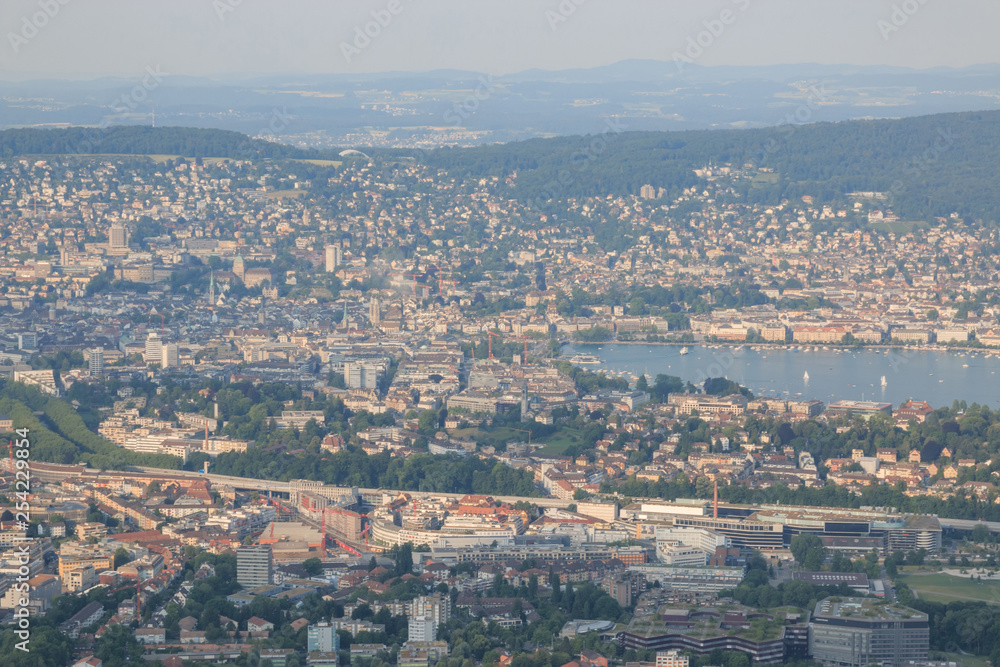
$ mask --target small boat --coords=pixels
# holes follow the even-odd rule
[[[809,375],[808,371],[805,371],[803,376],[803,380],[806,382],[810,381],[809,380]]]
[[[685,346],[680,349],[679,354],[681,355],[685,355],[689,354],[689,349]]]
[[[887,380],[885,375],[881,376],[881,385],[883,388],[887,386]]]

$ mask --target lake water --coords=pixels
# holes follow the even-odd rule
[[[1000,408],[1000,355],[994,352],[952,352],[888,349],[837,350],[811,346],[798,350],[778,347],[689,345],[689,354],[681,355],[679,345],[570,344],[563,348],[563,358],[579,353],[595,355],[603,361],[600,365],[583,365],[586,369],[639,375],[645,373],[650,383],[659,372],[700,384],[708,377],[726,377],[747,387],[756,395],[794,399],[818,399],[826,403],[841,399],[889,401],[897,407],[910,398],[926,401],[935,407],[951,406],[955,399],[988,405],[992,408]]]

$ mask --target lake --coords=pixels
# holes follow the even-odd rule
[[[742,345],[688,345],[689,354],[681,355],[681,346],[604,343],[563,346],[563,358],[579,353],[595,355],[602,360],[602,364],[581,366],[589,370],[639,375],[645,373],[650,383],[658,373],[678,376],[699,385],[708,377],[726,377],[750,389],[755,395],[796,399],[818,399],[826,403],[842,399],[888,401],[897,406],[910,398],[926,401],[935,407],[951,406],[955,399],[1000,407],[1000,355],[995,352],[865,348],[858,350],[825,349],[821,346],[802,346],[798,349]]]

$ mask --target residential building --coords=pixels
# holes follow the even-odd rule
[[[273,584],[272,568],[273,564],[272,550],[270,545],[241,546],[237,550],[237,580],[240,585],[246,588],[254,588]]]
[[[309,624],[307,632],[307,652],[311,653],[315,651],[326,653],[335,653],[340,650],[339,637],[335,626],[328,622],[318,622],[320,623]]]
[[[432,617],[424,616],[414,616],[409,619],[408,625],[409,631],[409,641],[418,641],[422,642],[429,641],[435,641],[437,638],[437,625]]]

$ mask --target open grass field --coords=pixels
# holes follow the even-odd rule
[[[968,578],[939,573],[933,574],[918,574],[906,575],[900,578],[914,591],[918,598],[936,602],[946,603],[957,600],[972,601],[982,601],[996,604],[1000,604],[1000,579],[990,581],[985,578],[981,581],[975,581]]]
[[[761,187],[779,182],[779,174],[775,173],[757,173],[751,180],[751,185],[754,187]]]
[[[305,194],[305,190],[288,189],[284,190],[278,190],[266,193],[266,199],[283,199],[290,198],[292,199],[301,197]]]
[[[989,660],[986,656],[965,655],[967,654],[931,651],[929,656],[931,660],[938,660],[954,662],[963,667],[989,667]]]
[[[881,231],[890,231],[897,235],[909,233],[915,229],[924,229],[929,228],[928,223],[920,221],[915,222],[911,221],[897,221],[887,223],[883,222],[870,224],[870,229]]]
[[[552,455],[560,455],[564,454],[567,448],[581,442],[581,433],[578,429],[562,428],[551,436],[536,441],[546,444],[540,451],[545,454]]]
[[[319,166],[327,166],[338,167],[342,165],[344,161],[334,160],[310,159],[295,159],[292,161],[303,162]]]

